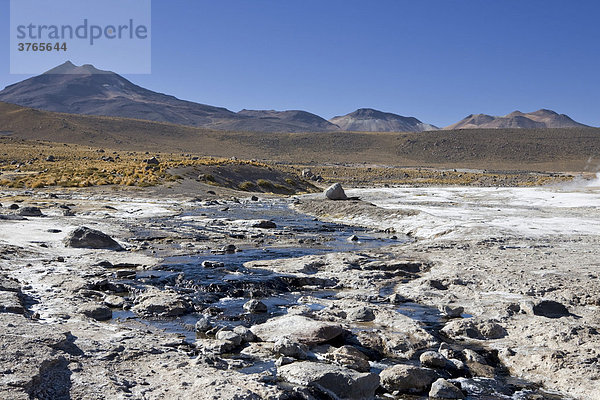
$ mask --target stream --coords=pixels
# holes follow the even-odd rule
[[[192,298],[194,303],[202,305],[203,313],[211,315],[217,325],[230,328],[240,325],[249,326],[263,322],[272,317],[286,314],[288,307],[301,304],[315,311],[325,308],[320,300],[335,299],[339,291],[334,282],[308,285],[287,274],[282,274],[266,269],[244,267],[244,263],[257,260],[273,260],[342,252],[361,252],[409,242],[410,238],[352,226],[324,222],[292,210],[287,201],[277,200],[268,202],[224,203],[204,205],[175,217],[157,218],[151,222],[165,231],[175,232],[184,239],[206,244],[205,248],[195,248],[191,251],[182,253],[181,243],[171,243],[171,248],[179,250],[175,256],[166,250],[160,267],[149,270],[136,270],[135,275],[120,281],[128,286],[141,288],[145,285],[172,288]],[[540,390],[533,384],[505,375],[498,379],[476,378],[462,378],[461,386],[470,387],[468,399],[558,400],[564,398]],[[194,326],[200,314],[192,313],[173,320],[143,320],[127,309],[113,312],[115,321],[135,323],[181,335],[188,343],[194,343],[196,336]],[[423,327],[441,341],[448,341],[440,337],[439,330],[445,322],[438,310],[421,304],[407,302],[390,306],[400,313],[420,322]],[[276,368],[273,360],[264,360],[238,369],[244,373],[269,372],[275,376]],[[242,307],[251,298],[257,298],[268,306],[269,313],[249,314]],[[239,221],[267,220],[273,222],[275,227],[258,231],[239,225]],[[385,367],[401,362],[393,359],[382,359],[372,363],[372,372],[378,372]],[[395,397],[384,396],[380,398],[413,399],[427,399],[427,396],[399,395]],[[379,297],[383,298],[393,293],[392,286],[380,289]],[[153,235],[141,229],[137,233],[141,238]],[[450,343],[454,348],[464,348],[466,344]],[[236,247],[226,249],[229,244]],[[349,240],[354,235],[356,240]]]

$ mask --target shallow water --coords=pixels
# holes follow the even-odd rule
[[[220,310],[220,315],[213,321],[222,326],[249,325],[260,323],[273,316],[285,314],[290,306],[301,304],[316,310],[324,308],[319,299],[336,297],[336,290],[321,289],[317,290],[292,289],[281,280],[287,276],[264,269],[249,269],[242,266],[247,261],[281,259],[338,252],[355,252],[408,242],[409,238],[392,239],[389,234],[347,225],[323,222],[291,210],[286,201],[275,201],[268,203],[253,202],[242,204],[231,203],[198,208],[175,218],[159,219],[164,228],[180,233],[183,228],[190,232],[202,233],[206,226],[196,221],[194,217],[204,217],[219,220],[271,220],[277,225],[276,229],[264,230],[263,242],[258,246],[250,244],[239,246],[238,251],[230,253],[213,252],[204,250],[191,255],[166,257],[158,270],[136,272],[136,279],[159,286],[168,285],[198,296],[196,299]],[[506,377],[507,383],[491,380],[471,379],[463,383],[479,394],[468,396],[467,400],[484,399],[506,399],[519,400],[536,399],[557,400],[561,397],[543,392],[526,382]],[[174,320],[152,321],[138,319],[131,311],[119,311],[114,314],[116,319],[134,321],[152,328],[179,334],[192,344],[196,338],[194,327],[198,316],[191,314]],[[415,303],[404,303],[395,306],[396,311],[422,323],[425,328],[433,331],[439,329],[445,321],[437,309]],[[269,314],[255,315],[245,313],[242,306],[253,294],[252,290],[259,290],[258,296],[269,308]],[[265,360],[240,367],[239,372],[251,374],[270,372],[274,377],[276,370],[273,360]],[[215,269],[202,267],[202,261],[222,262],[224,267]],[[427,399],[427,396],[400,395],[399,399]],[[393,287],[384,287],[379,294],[384,297],[393,292]],[[386,360],[373,365],[374,371],[386,366]],[[358,236],[359,241],[347,241],[352,234]],[[312,299],[307,303],[298,301],[303,296]],[[389,360],[390,365],[398,361]],[[135,280],[127,281],[135,285]],[[356,329],[369,329],[365,326]]]

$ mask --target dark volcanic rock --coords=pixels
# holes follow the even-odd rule
[[[24,207],[19,210],[18,213],[20,216],[31,217],[38,217],[43,215],[41,211],[38,207],[28,206],[29,207]]]
[[[114,250],[119,251],[124,249],[113,239],[102,232],[85,227],[79,227],[68,236],[65,240],[68,247],[80,248],[101,249]]]
[[[570,315],[568,309],[562,304],[558,302],[550,300],[544,300],[533,306],[533,311],[534,315],[547,317],[548,318],[559,318]]]
[[[256,228],[265,229],[273,229],[277,228],[277,226],[273,221],[265,220],[259,220],[252,224],[252,227]]]

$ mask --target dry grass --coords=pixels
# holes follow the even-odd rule
[[[37,188],[57,186],[64,187],[83,187],[107,185],[140,186],[153,186],[161,183],[177,181],[180,177],[168,171],[182,167],[206,166],[243,165],[267,166],[261,163],[211,157],[193,157],[189,155],[168,153],[127,152],[76,145],[51,143],[35,141],[24,141],[7,138],[0,138],[0,186],[15,188]],[[155,157],[160,161],[158,165],[149,164],[143,160]],[[208,184],[215,181],[208,175],[205,180]]]

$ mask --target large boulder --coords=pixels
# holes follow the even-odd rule
[[[380,375],[381,381],[381,386],[389,392],[399,391],[402,392],[425,392],[430,386],[438,377],[437,373],[431,369],[421,368],[410,365],[399,364],[383,370]]]
[[[282,366],[278,368],[278,375],[288,382],[303,386],[315,388],[329,398],[338,399],[371,399],[375,397],[375,392],[379,385],[379,376],[372,373],[361,373],[339,366],[321,363],[303,361]]]
[[[300,315],[286,315],[277,318],[273,318],[262,324],[256,325],[251,328],[252,333],[262,341],[275,342],[281,338],[286,337],[292,341],[309,345],[324,343],[337,337],[342,334],[343,330],[340,325],[316,320]]]
[[[114,239],[102,232],[85,227],[79,227],[72,232],[65,240],[65,242],[68,247],[79,248],[102,249],[119,251],[124,250]]]
[[[348,198],[345,193],[345,192],[340,183],[335,183],[325,190],[325,195],[328,199],[333,200],[347,200]]]

